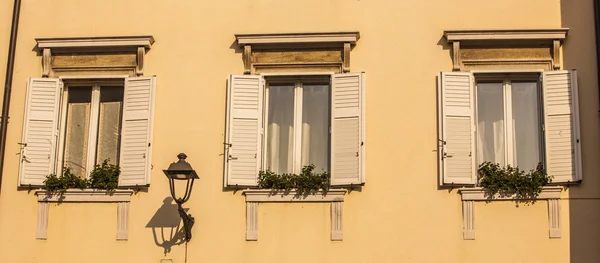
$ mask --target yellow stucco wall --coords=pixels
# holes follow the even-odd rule
[[[162,247],[156,244],[152,228],[145,227],[168,195],[168,182],[162,173],[178,152],[185,152],[201,178],[195,185],[192,197],[186,205],[195,217],[194,237],[187,247],[188,262],[544,262],[600,262],[600,226],[600,196],[597,157],[600,153],[597,80],[595,58],[592,3],[582,1],[515,0],[495,1],[468,0],[454,1],[424,0],[403,1],[275,0],[207,1],[120,1],[32,0],[23,2],[3,181],[0,198],[0,262],[159,262],[163,257],[184,263],[186,246],[175,246],[165,255]],[[438,72],[452,70],[450,50],[441,34],[448,29],[515,29],[571,27],[564,49],[564,67],[579,69],[581,119],[583,148],[584,184],[570,188],[561,202],[562,239],[549,239],[546,202],[516,208],[511,202],[476,203],[476,240],[463,240],[460,196],[454,191],[438,190],[436,155],[436,77]],[[259,241],[245,242],[245,203],[241,192],[223,191],[222,180],[226,77],[230,74],[243,73],[242,55],[234,42],[234,33],[355,31],[360,31],[361,38],[352,52],[351,71],[367,71],[367,184],[346,196],[344,207],[344,241],[330,241],[329,205],[312,203],[261,204],[259,211]],[[41,77],[41,59],[33,50],[36,37],[108,36],[115,35],[154,35],[156,42],[146,57],[145,75],[157,75],[151,187],[147,191],[132,196],[128,241],[116,241],[116,204],[51,204],[47,241],[36,240],[37,204],[33,193],[17,190],[19,151],[27,77]],[[0,69],[4,75],[12,1],[2,0],[0,8]]]

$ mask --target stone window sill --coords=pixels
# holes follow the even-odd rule
[[[56,193],[52,194],[47,191],[36,191],[35,194],[37,196],[38,204],[38,221],[36,238],[42,240],[47,240],[47,231],[49,216],[49,203],[117,203],[117,240],[128,240],[128,227],[129,205],[133,190],[117,190],[111,191],[92,189],[70,189],[63,193]]]
[[[331,203],[331,241],[337,241],[342,240],[343,201],[347,191],[343,189],[331,189],[325,193],[320,192],[313,194],[305,194],[301,195],[294,191],[275,191],[267,189],[251,189],[243,191],[246,199],[246,241],[254,241],[258,240],[258,203],[288,202],[327,202]]]
[[[462,188],[457,191],[461,194],[463,215],[463,239],[468,240],[475,240],[475,230],[474,225],[475,221],[474,206],[474,202],[482,201],[486,202],[505,201],[511,201],[524,200],[522,199],[517,199],[515,195],[495,195],[493,198],[488,195],[485,190],[479,187],[473,188]],[[563,187],[555,186],[548,186],[543,188],[542,192],[540,194],[535,200],[547,200],[548,204],[549,234],[550,238],[561,238],[560,223],[560,195]]]

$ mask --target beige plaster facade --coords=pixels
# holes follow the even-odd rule
[[[598,87],[592,2],[578,0],[482,1],[478,0],[364,1],[283,1],[261,0],[222,1],[124,1],[26,0],[22,3],[12,92],[6,154],[0,196],[0,262],[161,262],[164,258],[177,262],[245,262],[568,262],[577,263],[600,262],[600,175],[600,161],[600,122],[598,118]],[[578,69],[583,182],[563,188],[559,196],[560,237],[549,237],[549,208],[546,201],[516,207],[514,202],[474,202],[476,234],[475,240],[465,239],[463,231],[463,205],[458,189],[438,186],[436,76],[453,70],[452,44],[444,38],[444,31],[466,29],[516,29],[568,29],[568,34],[562,45],[560,69]],[[366,181],[364,185],[343,195],[343,240],[332,240],[332,205],[328,202],[276,202],[260,203],[256,213],[259,239],[247,241],[247,208],[243,191],[223,187],[227,79],[230,74],[245,74],[244,48],[236,43],[236,34],[301,33],[307,32],[360,32],[360,38],[351,49],[350,72],[366,72]],[[36,50],[36,38],[103,37],[107,36],[152,36],[155,41],[144,57],[143,76],[156,76],[156,84],[150,186],[134,189],[126,205],[109,202],[52,202],[39,209],[35,190],[19,186],[19,155],[25,109],[27,78],[43,76],[42,54]],[[163,217],[178,217],[174,211],[165,216],[163,200],[170,196],[168,180],[162,173],[181,151],[185,153],[201,179],[195,183],[190,200],[184,205],[196,219],[191,243],[174,245],[172,229]],[[5,72],[13,0],[0,0],[0,72]],[[338,53],[324,49],[309,56],[327,58],[343,67],[343,47]],[[38,224],[40,209],[49,209],[45,239],[39,239]],[[293,61],[295,54],[259,54],[253,62],[277,60],[277,55]],[[123,222],[118,220],[127,220],[127,238],[116,238]],[[552,57],[551,51],[540,48],[533,53],[543,57]],[[126,207],[130,210],[126,219],[116,216]]]

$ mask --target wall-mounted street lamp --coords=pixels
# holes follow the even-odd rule
[[[189,200],[192,191],[194,180],[199,178],[195,171],[192,168],[190,164],[186,161],[187,155],[183,153],[181,153],[177,156],[179,160],[177,162],[171,163],[168,169],[163,171],[169,180],[171,196],[174,199],[178,206],[179,214],[183,221],[185,234],[185,241],[188,242],[192,239],[191,229],[194,224],[195,220],[191,215],[186,213],[182,206],[182,205]],[[175,192],[175,180],[186,180],[186,188],[183,197],[178,198]]]

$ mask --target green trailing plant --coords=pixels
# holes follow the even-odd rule
[[[258,186],[265,189],[282,190],[288,191],[294,189],[300,194],[306,194],[320,190],[328,191],[329,187],[330,174],[325,171],[318,173],[314,172],[315,166],[313,165],[308,165],[303,167],[300,174],[277,174],[269,170],[259,172],[258,179]]]
[[[75,188],[84,189],[89,186],[89,180],[79,177],[71,173],[71,168],[65,167],[61,176],[59,178],[56,174],[51,174],[47,176],[44,182],[45,188],[48,192],[53,193],[57,192],[62,194],[68,189]]]
[[[120,167],[107,162],[110,160],[105,160],[100,164],[96,165],[92,171],[91,171],[89,179],[84,178],[74,175],[69,167],[64,167],[62,175],[58,176],[55,174],[51,174],[47,176],[44,182],[45,190],[52,193],[64,194],[67,189],[84,189],[89,188],[105,190],[115,190],[118,186],[118,178],[120,174]]]
[[[496,194],[505,195],[516,195],[517,199],[526,200],[534,200],[538,197],[542,190],[548,183],[551,183],[552,177],[547,174],[541,163],[537,165],[536,169],[526,172],[516,167],[507,166],[505,167],[489,162],[484,162],[479,166],[478,173],[478,179],[479,185],[486,190],[489,198],[493,198]]]
[[[118,186],[118,178],[120,174],[120,170],[119,166],[113,165],[108,163],[108,160],[104,160],[101,164],[96,165],[90,174],[90,187],[95,189],[112,190],[116,189]]]

